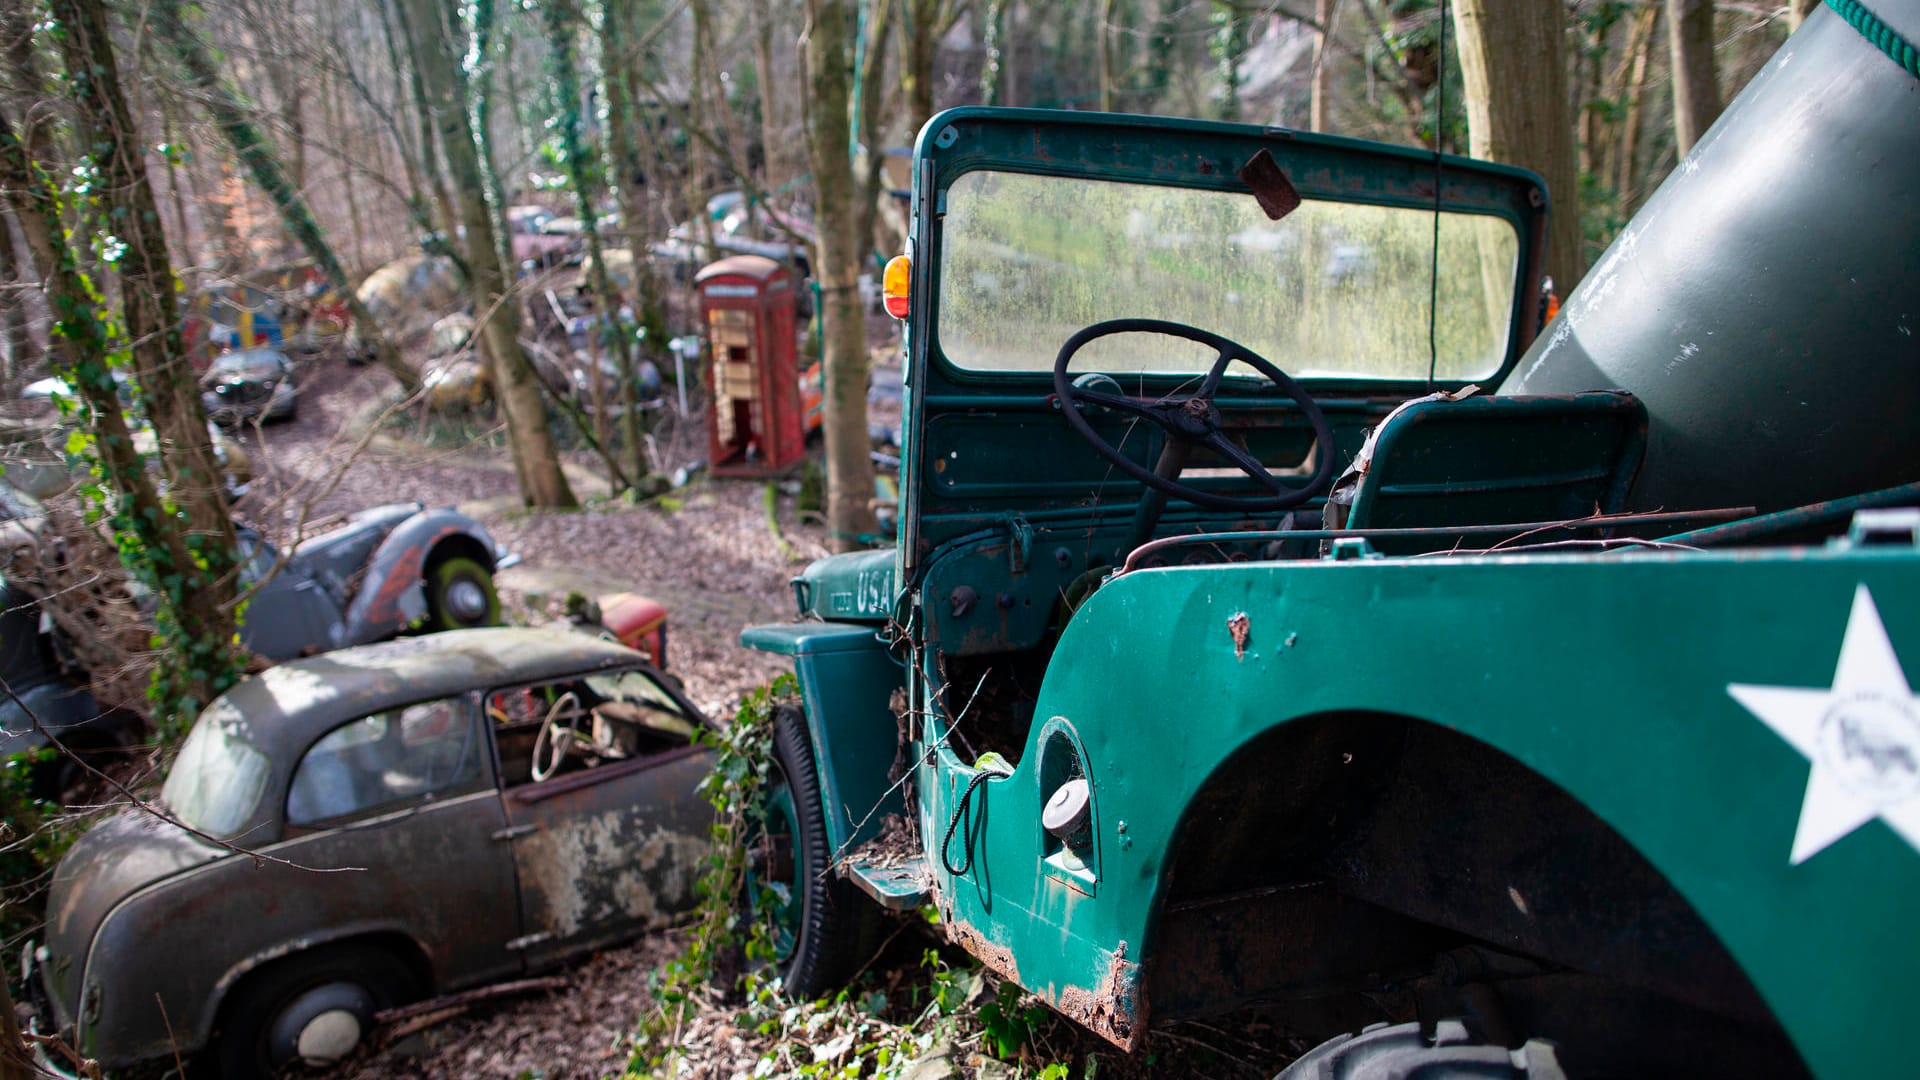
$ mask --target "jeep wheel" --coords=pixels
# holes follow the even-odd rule
[[[783,978],[786,994],[795,1001],[811,998],[844,982],[867,960],[877,934],[876,911],[864,903],[844,879],[828,871],[832,855],[828,845],[822,799],[804,714],[794,706],[779,706],[773,712],[773,768],[763,794],[763,827],[749,846],[746,901],[753,915],[768,922],[773,965]]]
[[[267,969],[235,988],[212,1050],[222,1080],[249,1080],[274,1077],[291,1064],[330,1065],[346,1058],[374,1031],[376,1013],[416,997],[420,990],[414,972],[390,953],[368,945],[348,945],[294,958]]]
[[[1283,1070],[1274,1080],[1396,1080],[1418,1076],[1419,1080],[1566,1080],[1551,1043],[1533,1039],[1515,1051],[1475,1040],[1459,1020],[1439,1021],[1431,1037],[1424,1036],[1418,1023],[1394,1025],[1376,1024],[1355,1035],[1341,1035],[1313,1049]]]
[[[464,556],[450,556],[436,561],[427,572],[428,629],[435,631],[495,625],[500,619],[499,601],[490,571],[480,562]]]

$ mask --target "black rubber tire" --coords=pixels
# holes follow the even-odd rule
[[[500,623],[500,603],[490,570],[482,563],[466,556],[444,556],[433,560],[425,574],[428,610],[427,630],[436,631],[496,625]],[[461,582],[472,582],[483,590],[487,599],[487,609],[484,618],[477,620],[463,616],[453,610],[448,600],[448,591]]]
[[[249,976],[229,994],[208,1055],[222,1080],[267,1080],[298,1059],[276,1061],[280,1056],[270,1044],[273,1026],[283,1011],[307,993],[329,987],[356,988],[362,1001],[348,1008],[360,1022],[360,1044],[374,1031],[373,1013],[417,999],[422,991],[416,973],[398,957],[374,945],[350,943],[290,957]]]
[[[794,886],[802,898],[800,920],[791,954],[778,966],[788,998],[804,1001],[837,988],[855,975],[872,954],[880,926],[879,911],[842,876],[825,871],[833,855],[827,839],[825,814],[804,712],[795,706],[777,706],[773,713],[773,744],[776,784],[783,776],[792,797],[799,833],[793,837]]]
[[[1431,1037],[1423,1033],[1419,1024],[1373,1025],[1354,1035],[1341,1035],[1315,1048],[1284,1069],[1274,1080],[1567,1080],[1551,1043],[1534,1039],[1514,1051],[1475,1039],[1459,1020],[1444,1020],[1437,1023]]]

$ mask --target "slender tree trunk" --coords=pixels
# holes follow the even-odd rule
[[[860,142],[866,147],[865,169],[860,179],[856,224],[860,264],[867,268],[876,243],[875,230],[881,194],[885,156],[881,144],[887,97],[884,75],[893,11],[891,0],[877,0],[868,13],[867,35],[861,78],[863,93],[857,119]]]
[[[637,318],[645,340],[657,349],[666,340],[666,322],[648,251],[647,206],[634,130],[639,121],[636,104],[634,69],[642,63],[630,22],[631,10],[617,6],[604,14],[601,28],[607,122],[608,157],[631,261]],[[769,103],[765,69],[761,73],[763,111]],[[773,149],[770,144],[765,148],[770,162]]]
[[[552,509],[578,505],[562,469],[548,426],[539,379],[518,340],[518,311],[506,289],[498,260],[492,254],[497,244],[484,192],[483,172],[450,30],[442,21],[449,11],[432,0],[403,0],[405,18],[417,49],[414,56],[433,120],[437,124],[455,189],[461,193],[460,207],[470,258],[470,282],[481,336],[492,364],[496,395],[509,426],[509,438],[526,503]]]
[[[580,135],[580,86],[574,59],[573,38],[579,23],[577,12],[564,0],[545,0],[542,6],[548,32],[551,68],[559,114],[558,126],[592,267],[591,278],[599,321],[596,333],[609,328],[603,339],[612,346],[621,380],[622,434],[630,460],[632,482],[639,483],[651,473],[637,395],[637,377],[631,331],[622,316],[623,297],[611,284],[596,219],[597,188]],[[594,370],[598,378],[599,366],[596,349]],[[605,12],[604,19],[615,18],[614,12]]]
[[[902,19],[901,85],[906,98],[907,135],[911,143],[934,113],[934,72],[936,53],[945,19],[941,0],[905,0]],[[1102,58],[1103,65],[1111,59],[1103,37]],[[1103,98],[1103,109],[1110,109],[1110,102]],[[1111,11],[1114,0],[1104,0]],[[1107,74],[1103,67],[1103,81]]]
[[[4,980],[0,980],[0,1080],[33,1080],[39,1071],[25,1045],[15,1012],[14,1002]]]
[[[284,227],[302,246],[343,297],[359,332],[374,345],[377,361],[410,393],[419,388],[419,376],[403,359],[356,292],[351,281],[299,191],[286,179],[275,153],[252,122],[250,105],[225,81],[197,37],[181,19],[180,0],[151,0],[150,12],[154,31],[165,39],[192,85],[199,91],[199,100],[233,151],[248,168],[257,186],[270,198],[280,212]]]
[[[1644,117],[1652,45],[1659,21],[1659,8],[1646,7],[1636,15],[1622,94],[1624,101],[1622,125],[1614,156],[1614,186],[1620,214],[1630,214],[1637,195],[1637,161]]]
[[[408,82],[419,127],[418,157],[421,170],[435,204],[435,220],[439,222],[450,249],[457,247],[459,216],[440,167],[440,154],[437,150],[432,109],[418,59],[421,55],[421,47],[417,40],[420,30],[403,16],[394,19],[398,24],[401,38],[413,62],[407,65]],[[388,27],[390,53],[394,52],[391,22]],[[394,62],[396,73],[400,67],[397,57]],[[383,14],[389,9],[383,4]],[[405,0],[392,0],[397,4]]]
[[[1679,155],[1684,156],[1719,115],[1722,108],[1714,55],[1715,34],[1713,0],[1666,0],[1674,105],[1674,123]]]
[[[1564,9],[1558,4],[1540,4],[1532,0],[1457,0],[1453,8],[1460,60],[1466,89],[1471,155],[1533,169],[1545,179],[1553,203],[1548,236],[1547,269],[1561,295],[1565,295],[1585,272],[1573,131],[1567,112]]]
[[[1112,51],[1112,24],[1116,9],[1116,0],[1103,0],[1098,22],[1098,43],[1099,103],[1100,112],[1113,112],[1115,87]]]
[[[476,54],[479,62],[474,74],[477,79],[474,107],[474,131],[480,143],[479,152],[496,231],[497,255],[501,262],[505,279],[511,282],[518,279],[519,266],[512,253],[511,225],[507,215],[508,203],[493,151],[491,123],[495,66],[492,54],[496,16],[494,0],[474,0]],[[605,18],[612,21],[616,13],[608,11]]]
[[[1310,97],[1310,130],[1323,133],[1331,131],[1330,113],[1332,90],[1331,53],[1338,0],[1316,0],[1315,17],[1320,27],[1315,39]]]
[[[26,289],[35,280],[17,256],[10,215],[0,215],[0,333],[4,338],[7,365],[0,373],[0,387],[9,397],[14,393],[18,380],[38,366],[42,357],[29,325]]]
[[[77,123],[99,173],[107,215],[103,222],[125,247],[118,260],[123,298],[123,316],[146,412],[155,434],[171,503],[179,507],[195,559],[188,565],[175,564],[181,580],[175,612],[195,661],[184,674],[182,689],[201,702],[209,700],[235,673],[236,540],[226,501],[224,473],[215,457],[197,381],[185,355],[176,302],[177,290],[138,132],[120,85],[104,5],[98,0],[53,0],[49,8],[63,31],[59,37],[75,104]]]
[[[826,345],[823,420],[826,450],[830,546],[837,551],[855,550],[876,528],[872,507],[872,465],[869,456],[866,403],[868,364],[857,286],[862,246],[857,235],[856,188],[848,153],[849,117],[847,93],[852,68],[849,45],[850,13],[844,0],[806,0],[810,26],[805,49],[809,84],[807,138],[814,180],[819,252],[814,265],[822,287]]]
[[[776,6],[772,4],[763,4],[759,10],[755,41],[755,59],[761,118],[761,140],[763,152],[762,188],[773,192],[785,182],[788,172],[782,113],[774,82],[773,39]]]

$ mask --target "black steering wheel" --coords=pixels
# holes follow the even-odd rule
[[[1115,467],[1152,488],[1195,505],[1214,510],[1258,512],[1285,510],[1307,501],[1327,485],[1332,475],[1335,454],[1331,429],[1322,409],[1296,381],[1244,345],[1187,324],[1151,319],[1115,319],[1091,325],[1073,335],[1060,350],[1053,372],[1054,390],[1069,426]],[[1109,335],[1140,332],[1161,334],[1206,345],[1218,354],[1199,388],[1191,394],[1150,399],[1101,392],[1075,386],[1067,372],[1073,357],[1090,342]],[[1226,367],[1236,359],[1252,367],[1296,402],[1314,430],[1316,465],[1312,475],[1298,487],[1284,483],[1230,436],[1214,401]],[[1157,471],[1141,466],[1099,435],[1081,412],[1082,405],[1096,405],[1148,420],[1165,431],[1171,441]],[[1230,496],[1204,491],[1176,480],[1188,450],[1204,447],[1230,462],[1276,494],[1269,496]]]

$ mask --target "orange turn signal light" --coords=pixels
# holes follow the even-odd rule
[[[893,257],[886,265],[883,272],[882,288],[884,305],[888,314],[897,319],[906,319],[910,308],[909,299],[910,295],[911,261],[909,256],[903,254]]]

